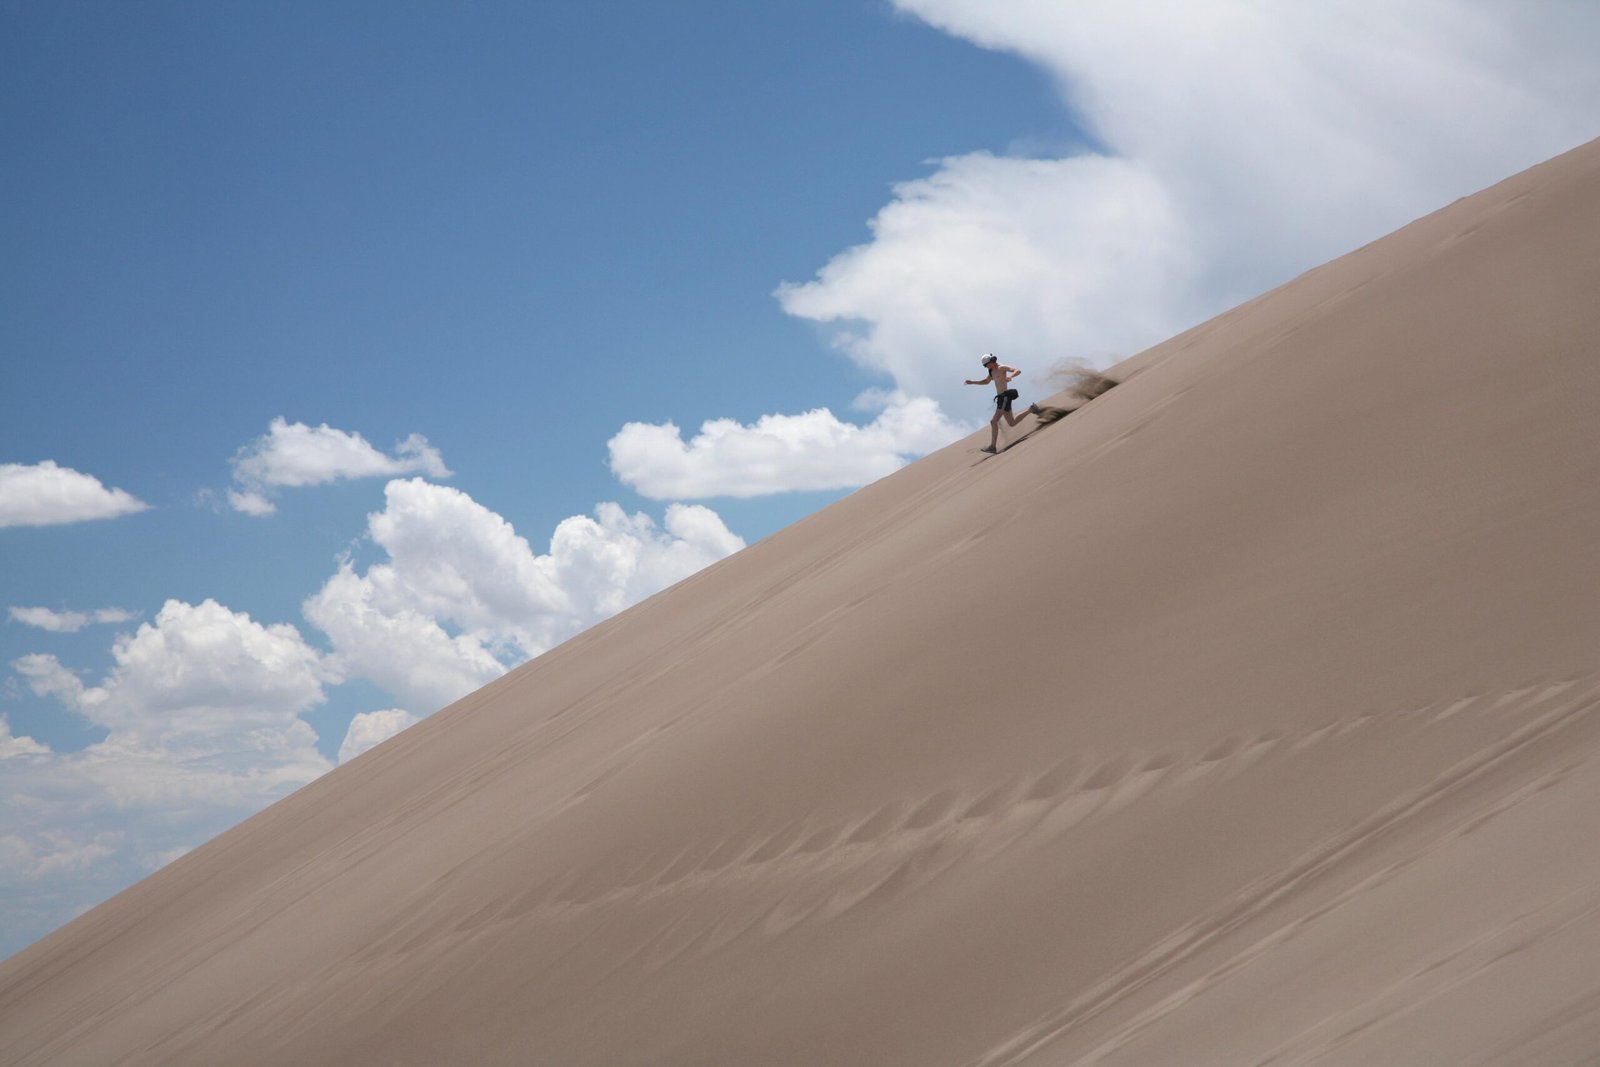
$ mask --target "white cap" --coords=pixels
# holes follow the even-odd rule
[[[992,353],[985,353],[980,361],[982,365],[986,366],[990,363],[998,360]]]

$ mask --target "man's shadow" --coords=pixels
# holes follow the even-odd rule
[[[973,466],[1002,454],[1030,439],[1047,427],[1052,425],[1074,412],[1080,409],[1082,405],[1073,408],[1039,405],[1039,410],[1033,425],[1006,443],[995,453],[985,453],[980,448],[978,458],[974,461]]]

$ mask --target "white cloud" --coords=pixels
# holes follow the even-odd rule
[[[421,473],[437,479],[450,476],[440,454],[421,434],[413,434],[396,444],[393,455],[383,454],[357,433],[346,432],[324,424],[314,427],[279,417],[272,420],[267,433],[241,448],[232,461],[236,486],[227,493],[229,504],[238,511],[255,516],[271,515],[277,508],[264,491],[269,487],[305,487],[347,479]]]
[[[325,686],[353,676],[366,677],[431,711],[498,675],[507,667],[743,546],[712,511],[694,505],[670,505],[661,524],[610,503],[557,525],[548,554],[536,554],[505,520],[456,490],[415,479],[390,482],[385,510],[369,517],[369,533],[388,559],[361,572],[347,561],[306,605],[307,618],[326,631],[335,651],[324,656],[291,625],[263,625],[210,599],[198,604],[169,600],[152,620],[114,640],[111,669],[96,681],[71,669],[54,655],[36,653],[15,658],[9,687],[51,699],[105,732],[104,739],[78,751],[58,752],[0,722],[0,903],[7,915],[0,956],[48,930],[331,768],[303,714],[323,700]],[[354,716],[339,749],[341,763],[417,720],[409,711],[393,708]],[[117,611],[67,612],[22,608],[23,622],[69,630]]]
[[[64,874],[84,872],[102,860],[115,854],[121,835],[116,833],[96,833],[86,841],[58,831],[43,831],[29,839],[17,834],[0,834],[0,867],[10,872],[12,878],[34,881]]]
[[[376,577],[359,575],[348,561],[302,607],[307,620],[325,634],[334,648],[332,662],[343,678],[365,678],[414,706],[435,710],[478,688],[502,674],[505,667],[474,634],[450,634],[433,616],[404,603],[406,597],[387,595],[389,566],[375,564]]]
[[[47,460],[38,464],[0,463],[0,527],[64,524],[94,519],[111,518],[146,510],[149,506],[122,489],[105,487],[97,478]]]
[[[1185,227],[1167,193],[1138,168],[1115,159],[1018,160],[981,153],[944,160],[936,175],[896,186],[897,198],[871,222],[874,241],[836,256],[811,283],[779,288],[783,309],[796,316],[848,324],[835,341],[863,365],[888,374],[907,395],[936,398],[954,410],[983,404],[986,398],[962,391],[965,378],[983,376],[977,359],[988,350],[1026,371],[1023,388],[1059,357],[1090,347],[1098,353],[1141,347],[1172,330],[1174,283],[1189,267]]]
[[[256,490],[242,491],[230,488],[227,492],[228,503],[234,510],[256,517],[262,517],[275,513],[277,509],[275,504],[261,492]]]
[[[420,721],[417,717],[402,709],[397,708],[357,714],[353,717],[338,753],[338,762],[343,764]]]
[[[114,832],[96,834],[92,839],[85,841],[74,840],[67,835],[54,833],[42,835],[46,848],[34,856],[31,874],[33,878],[43,878],[62,873],[79,872],[89,869],[101,860],[113,856],[123,835]]]
[[[809,283],[780,287],[779,300],[792,315],[838,324],[837,344],[911,396],[930,396],[959,411],[959,382],[979,352],[994,350],[1010,363],[1040,370],[1063,355],[1099,359],[1136,350],[1414,218],[1593,136],[1592,117],[1600,106],[1600,9],[1592,5],[1495,5],[1467,0],[1419,0],[1382,4],[1265,4],[1228,0],[1202,5],[1146,0],[895,0],[900,9],[986,48],[1015,52],[1045,69],[1104,152],[1065,159],[998,158],[982,153],[944,159],[930,177],[904,183],[871,223],[872,241],[839,254]]]
[[[387,483],[385,510],[369,516],[369,535],[389,558],[360,573],[348,560],[304,606],[305,618],[328,635],[334,651],[330,662],[347,677],[369,678],[408,706],[430,712],[498,676],[507,666],[533,655],[744,546],[713,511],[696,505],[669,505],[662,527],[643,514],[628,515],[614,503],[600,504],[595,518],[576,516],[563,520],[553,533],[549,553],[540,555],[501,517],[459,490],[411,478]]]
[[[75,708],[85,689],[81,680],[63,666],[55,656],[46,654],[29,654],[14,660],[12,664],[15,671],[24,678],[35,695],[52,697],[68,707]]]
[[[264,626],[211,600],[193,605],[169,599],[153,621],[117,638],[112,650],[114,667],[98,685],[88,686],[50,654],[20,656],[12,665],[36,695],[51,697],[109,733],[105,740],[64,758],[72,774],[118,804],[186,803],[226,806],[259,804],[317,776],[329,767],[315,749],[315,734],[299,715],[323,699],[323,682],[330,677],[320,655],[288,625]]]
[[[99,686],[79,690],[69,702],[93,723],[152,744],[288,726],[303,711],[321,701],[325,674],[319,653],[305,643],[292,625],[264,626],[209,599],[196,606],[169,599],[152,622],[141,625],[135,633],[118,637],[112,651],[115,667]],[[64,670],[49,657],[25,657],[44,668],[42,672],[18,667],[31,681],[44,673],[46,689],[60,696],[69,686],[58,680]]]
[[[431,710],[498,676],[506,668],[743,546],[709,508],[674,503],[660,523],[610,504],[558,524],[546,554],[536,554],[505,520],[459,491],[417,479],[390,481],[384,510],[369,517],[369,535],[388,557],[363,572],[347,561],[306,604],[306,618],[326,632],[334,652],[318,652],[293,625],[265,625],[210,599],[195,605],[170,599],[150,621],[114,639],[111,668],[96,680],[41,652],[15,658],[6,691],[51,699],[104,732],[105,738],[78,751],[58,752],[0,722],[0,901],[8,920],[0,934],[2,956],[332,768],[303,714],[323,700],[326,686],[360,675],[402,696],[409,706]],[[407,710],[395,708],[355,716],[340,745],[341,762],[416,721]],[[68,632],[98,622],[129,621],[128,613],[112,608],[78,612],[16,606],[10,617],[42,629]]]
[[[25,607],[13,606],[8,609],[11,620],[51,632],[64,633],[76,633],[91,624],[112,624],[130,621],[135,617],[134,613],[118,608],[102,608],[87,612],[65,611],[58,612],[44,607]]]
[[[823,407],[798,415],[765,415],[749,426],[727,418],[707,421],[687,443],[676,424],[627,423],[608,443],[611,470],[621,481],[652,499],[691,499],[718,496],[748,497],[785,491],[838,489],[863,485],[903,466],[909,459],[945,445],[969,429],[948,419],[933,400],[896,397],[866,426],[843,422]]]
[[[56,753],[29,738],[15,738],[0,719],[0,757],[7,761],[0,777],[0,853],[8,858],[0,891],[16,932],[43,932],[84,906],[117,891],[161,863],[331,769],[332,764],[316,750],[316,734],[300,715],[322,701],[328,666],[291,625],[265,626],[210,599],[196,605],[169,599],[153,621],[115,639],[112,670],[91,686],[52,655],[32,654],[13,660],[13,668],[36,695],[49,697],[106,731],[106,738],[79,751]]]
[[[24,756],[47,755],[51,752],[47,746],[30,737],[13,735],[8,721],[4,715],[0,715],[0,761]]]

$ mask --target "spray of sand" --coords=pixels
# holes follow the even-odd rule
[[[1068,397],[1077,402],[1068,407],[1061,407],[1040,405],[1038,411],[1040,421],[1046,424],[1056,421],[1114,387],[1119,382],[1108,377],[1079,360],[1063,359],[1054,364],[1044,379],[1057,392],[1065,392]]]

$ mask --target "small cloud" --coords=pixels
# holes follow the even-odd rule
[[[182,845],[151,853],[147,853],[141,857],[141,863],[145,870],[150,871],[157,870],[169,864],[192,850],[192,846]]]
[[[611,470],[620,480],[649,498],[682,500],[720,496],[751,497],[792,491],[854,488],[899,469],[912,458],[948,444],[971,429],[947,418],[935,400],[869,392],[862,400],[884,408],[870,424],[845,423],[824,407],[796,415],[764,415],[748,426],[731,419],[709,420],[687,443],[675,424],[627,423],[608,443]]]
[[[259,491],[240,492],[229,488],[227,495],[228,503],[235,510],[256,517],[263,517],[277,512],[276,506]]]
[[[136,617],[134,613],[118,608],[102,608],[87,612],[65,611],[58,612],[44,607],[25,607],[13,606],[8,609],[11,620],[50,632],[63,633],[75,633],[92,624],[112,624],[130,621]]]
[[[342,764],[365,752],[421,720],[403,709],[395,708],[384,710],[357,714],[352,720],[338,752],[338,762]]]
[[[0,464],[0,527],[53,525],[116,517],[145,510],[150,506],[120,488],[106,488],[97,478],[47,460],[38,464]]]
[[[82,873],[115,854],[116,847],[123,835],[119,833],[102,833],[87,841],[75,840],[65,834],[46,834],[43,848],[36,851],[31,875],[39,879],[67,873]]]
[[[271,514],[277,509],[266,493],[267,488],[298,488],[357,478],[420,474],[440,479],[451,476],[438,450],[429,444],[424,436],[414,433],[396,444],[393,454],[382,453],[357,433],[346,432],[324,424],[314,427],[277,418],[272,420],[267,433],[241,448],[232,460],[236,487],[227,492],[228,503],[237,511],[257,517]]]
[[[87,691],[82,681],[62,664],[54,655],[34,653],[22,656],[12,662],[13,669],[26,681],[31,691],[37,696],[51,696],[68,708],[77,709],[84,700]]]
[[[33,755],[48,755],[51,751],[49,747],[29,737],[13,735],[8,721],[5,716],[0,715],[0,761],[17,757]]]

